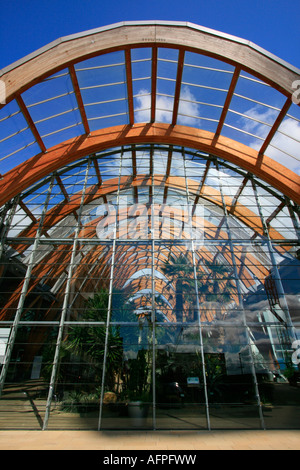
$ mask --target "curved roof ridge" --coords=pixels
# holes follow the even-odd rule
[[[300,69],[265,49],[250,41],[240,37],[226,33],[200,25],[194,23],[181,21],[153,20],[145,20],[141,21],[127,21],[119,22],[104,26],[60,37],[18,60],[0,70],[0,77],[12,70],[29,61],[33,58],[53,48],[62,43],[83,37],[126,26],[154,26],[158,25],[160,26],[185,27],[197,30],[202,32],[245,45],[253,49],[294,72],[300,75]]]

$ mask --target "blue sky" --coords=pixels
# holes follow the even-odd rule
[[[187,21],[230,34],[249,40],[295,66],[300,67],[300,1],[277,0],[152,0],[143,2],[142,0],[122,0],[116,1],[104,0],[0,0],[1,13],[0,36],[0,69],[60,37],[122,21],[155,20]]]

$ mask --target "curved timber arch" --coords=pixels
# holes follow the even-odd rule
[[[264,80],[279,90],[287,96],[291,96],[294,91],[292,84],[299,76],[298,70],[259,47],[248,41],[189,23],[179,22],[155,22],[125,22],[63,38],[57,40],[3,70],[1,79],[5,82],[8,101],[34,84],[52,74],[72,64],[85,59],[109,52],[137,47],[167,47],[189,50],[214,57],[238,66]]]
[[[144,124],[128,125],[94,131],[87,136],[83,136],[69,140],[50,149],[44,154],[40,154],[23,163],[4,175],[0,183],[0,206],[53,171],[90,154],[111,148],[135,144],[161,144],[176,145],[210,153],[235,164],[257,176],[300,205],[300,177],[290,170],[266,156],[261,159],[257,151],[230,139],[222,136],[214,144],[214,134],[194,128],[178,125],[174,126],[162,123]]]

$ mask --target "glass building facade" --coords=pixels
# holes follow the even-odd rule
[[[84,135],[84,126],[88,124],[90,132],[106,129],[110,135],[114,126],[153,122],[174,125],[174,115],[180,125],[215,133],[221,120],[227,137],[256,151],[265,141],[287,99],[281,92],[245,71],[235,80],[236,69],[233,63],[186,50],[163,47],[140,47],[129,50],[107,52],[73,64],[33,84],[0,109],[2,172],[5,177],[18,168],[18,177],[1,208],[0,321],[0,429],[90,429],[95,430],[162,429],[300,429],[299,365],[300,355],[300,287],[299,203],[278,185],[273,185],[249,168],[222,157],[220,153],[167,142],[115,142],[105,148],[93,148],[69,162],[61,152],[61,162],[22,183],[22,168],[27,176],[43,154],[68,140]],[[299,179],[299,136],[286,130],[300,127],[299,105],[293,103],[268,144],[269,155],[281,163],[284,151],[287,170]],[[231,105],[225,105],[230,92]]]

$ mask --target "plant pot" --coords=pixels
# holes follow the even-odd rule
[[[148,405],[147,405],[142,401],[133,401],[128,403],[128,413],[133,427],[144,427],[145,425],[148,413]]]

